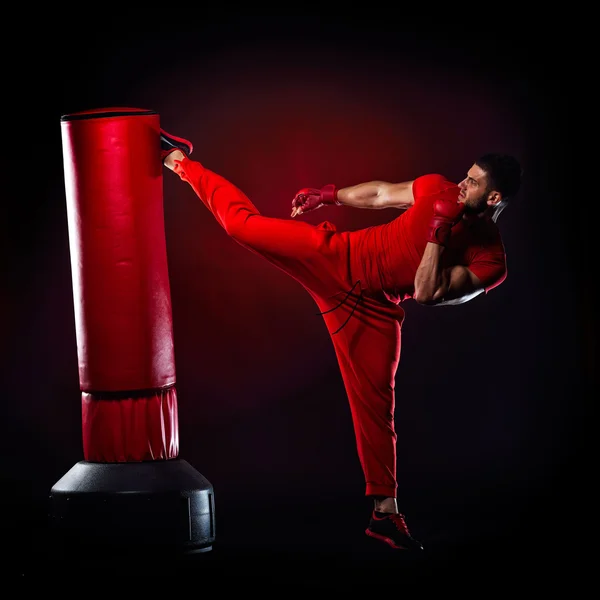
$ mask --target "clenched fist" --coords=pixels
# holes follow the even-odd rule
[[[337,189],[334,184],[329,184],[320,189],[314,188],[304,188],[298,191],[292,202],[292,211],[291,216],[292,218],[301,214],[315,210],[326,205],[342,205],[337,199]]]
[[[439,245],[446,246],[449,239],[452,227],[459,222],[465,212],[466,206],[464,203],[452,199],[442,198],[435,201],[433,205],[433,216],[430,222],[428,237],[428,241]]]

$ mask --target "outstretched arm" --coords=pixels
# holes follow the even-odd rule
[[[425,251],[415,276],[415,292],[413,298],[420,304],[432,306],[463,304],[484,292],[484,287],[478,277],[466,267],[460,265],[447,268],[441,268],[444,246],[435,243],[429,242],[426,247]]]
[[[375,209],[394,208],[405,210],[413,206],[414,202],[412,187],[413,181],[398,183],[392,183],[381,181],[372,181],[338,189],[333,184],[329,184],[320,189],[314,188],[304,188],[297,193],[292,202],[292,218],[328,205],[343,205],[358,208],[366,208]]]
[[[414,205],[414,198],[412,188],[413,181],[409,181],[398,183],[390,183],[382,181],[373,181],[342,188],[337,191],[337,199],[340,204],[353,207],[375,209],[395,208],[405,210]]]

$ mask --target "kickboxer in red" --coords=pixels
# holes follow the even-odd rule
[[[412,537],[397,504],[395,408],[395,380],[400,354],[401,328],[405,313],[400,304],[409,299],[428,306],[461,304],[496,287],[507,277],[505,249],[495,220],[511,198],[520,190],[521,166],[514,156],[488,153],[474,162],[461,183],[455,184],[439,174],[425,174],[405,183],[370,182],[339,188],[331,184],[318,188],[303,188],[293,197],[291,219],[264,217],[244,193],[230,182],[190,158],[192,143],[161,130],[161,157],[165,166],[190,185],[229,236],[251,251],[258,254],[299,282],[316,302],[332,339],[350,406],[360,463],[365,476],[366,496],[373,498],[374,508],[366,533],[398,549],[422,550],[422,544]],[[316,226],[293,218],[327,205],[379,209],[393,207],[402,211],[392,222],[355,231],[339,232],[327,220]]]

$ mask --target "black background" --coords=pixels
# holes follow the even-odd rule
[[[560,574],[581,563],[584,516],[586,396],[592,373],[593,316],[585,251],[587,218],[568,191],[575,175],[569,156],[567,105],[560,93],[566,49],[526,24],[490,32],[465,22],[410,29],[383,15],[328,19],[240,16],[193,18],[179,7],[181,21],[200,24],[191,31],[143,31],[63,25],[30,37],[31,51],[7,61],[4,116],[3,287],[1,316],[4,414],[2,444],[3,521],[9,568],[23,580],[41,582],[41,573],[64,577],[71,568],[53,566],[45,529],[48,490],[82,456],[80,403],[60,128],[60,115],[91,108],[130,106],[158,110],[163,128],[194,141],[194,157],[241,187],[267,216],[287,217],[296,189],[333,182],[341,187],[373,179],[400,181],[435,171],[459,181],[479,154],[492,149],[516,154],[526,171],[521,193],[499,218],[510,263],[508,280],[486,297],[456,308],[430,309],[407,302],[397,389],[399,506],[429,553],[418,563],[404,561],[363,534],[371,506],[364,492],[345,395],[330,340],[310,298],[298,284],[228,238],[186,184],[165,170],[164,200],[177,366],[181,455],[211,481],[215,489],[218,535],[208,571],[199,563],[190,571],[200,580],[232,585],[230,568],[262,587],[286,572],[287,584],[326,587],[393,585],[402,590],[401,578],[446,566],[454,573],[480,572],[481,567],[547,582],[548,561],[558,560]],[[315,224],[327,218],[341,230],[389,221],[391,212],[324,208],[303,218]]]

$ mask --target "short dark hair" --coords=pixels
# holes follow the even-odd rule
[[[483,155],[477,160],[475,164],[485,171],[489,179],[490,188],[499,191],[505,199],[511,198],[516,195],[520,188],[522,175],[523,171],[520,162],[512,155],[497,153],[488,153]]]

